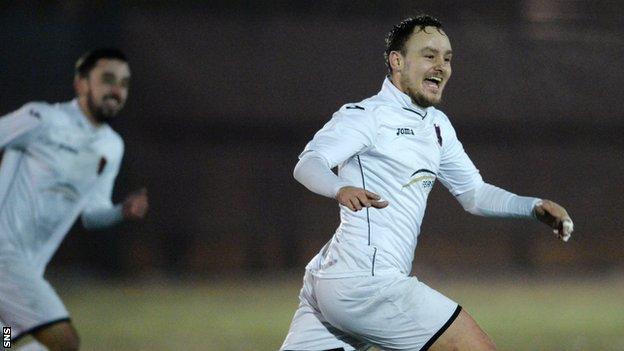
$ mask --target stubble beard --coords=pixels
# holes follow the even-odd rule
[[[425,108],[439,104],[442,98],[429,98],[420,92],[416,89],[412,89],[413,85],[411,80],[408,77],[404,76],[401,79],[401,85],[406,89],[405,93],[410,97],[413,103],[421,107]]]
[[[110,109],[106,109],[102,104],[98,106],[96,103],[91,91],[88,92],[87,99],[87,105],[92,116],[99,122],[103,123],[107,123],[111,121],[116,115],[120,109],[116,110]]]

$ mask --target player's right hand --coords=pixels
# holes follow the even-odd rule
[[[381,209],[388,206],[388,202],[381,200],[380,196],[367,190],[361,188],[349,186],[341,187],[335,197],[340,204],[345,206],[354,211],[358,211],[364,208],[373,207]]]

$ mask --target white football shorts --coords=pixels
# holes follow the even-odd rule
[[[305,272],[303,287],[299,295],[300,303],[294,316],[288,333],[280,350],[346,350],[366,350],[373,345],[385,350],[427,350],[433,343],[453,322],[462,309],[458,304],[414,278],[398,274],[334,279],[316,277],[309,271]]]
[[[26,263],[13,260],[0,259],[0,325],[11,327],[12,340],[17,340],[23,336],[48,325],[69,319],[69,314],[53,287],[39,274]]]

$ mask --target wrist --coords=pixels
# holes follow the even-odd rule
[[[341,189],[350,185],[348,182],[340,180],[335,184],[333,188],[333,192],[334,198],[336,198]]]
[[[531,215],[533,219],[539,220],[536,211],[538,207],[542,206],[543,202],[543,200],[538,198],[535,198],[533,202],[532,207]]]
[[[119,203],[114,206],[113,210],[115,214],[115,216],[119,221],[127,219],[126,218],[126,209],[124,205],[124,203]]]

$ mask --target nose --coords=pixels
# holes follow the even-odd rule
[[[118,84],[115,84],[111,86],[111,92],[117,94],[115,95],[120,95],[122,87]]]
[[[441,73],[443,73],[449,70],[450,69],[449,62],[448,62],[443,58],[439,58],[436,62],[434,68],[435,71]]]
[[[120,98],[121,99],[123,99],[126,88],[121,86],[120,84],[115,84],[111,85],[111,91],[110,89],[111,94],[112,94]]]
[[[438,58],[435,63],[435,69],[442,70],[446,63],[447,62],[443,59],[445,58]]]

